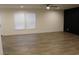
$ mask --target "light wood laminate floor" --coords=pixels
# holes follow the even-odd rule
[[[34,34],[19,35],[8,36],[2,37],[3,44],[4,54],[9,55],[74,55],[79,54],[79,36],[74,34],[63,32],[56,32],[52,33],[48,33]]]

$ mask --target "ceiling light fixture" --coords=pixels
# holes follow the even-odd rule
[[[47,6],[46,9],[49,10],[50,10],[50,6]]]
[[[50,10],[50,6],[49,3],[46,7],[47,10]]]
[[[24,6],[20,6],[20,8],[24,8]]]
[[[46,4],[46,9],[49,10],[52,8],[55,9],[60,9],[60,7],[55,5],[49,4],[47,6]]]

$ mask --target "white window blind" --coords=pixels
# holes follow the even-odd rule
[[[27,13],[23,12],[16,12],[14,15],[15,28],[15,29],[19,29],[17,30],[22,29],[34,29],[36,26],[35,27],[36,23],[36,17],[35,13],[29,13],[25,12]]]
[[[25,16],[26,28],[27,29],[31,29],[35,28],[36,22],[36,18],[35,13],[26,13]]]
[[[14,14],[15,27],[15,29],[24,29],[25,27],[25,23],[24,16],[24,12],[18,12]]]

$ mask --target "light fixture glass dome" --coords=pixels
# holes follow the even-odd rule
[[[50,6],[47,6],[46,9],[49,10],[50,10]]]

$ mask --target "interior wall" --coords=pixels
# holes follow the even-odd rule
[[[2,16],[1,18],[2,12],[0,12],[0,55],[3,55],[3,49],[2,42],[1,35],[3,31],[2,30]]]
[[[3,55],[3,49],[2,45],[1,34],[0,35],[0,55]]]
[[[56,32],[63,31],[63,25],[64,13],[63,15],[64,12],[60,10],[59,11],[55,10],[57,11],[53,10],[47,11],[48,10],[43,10],[33,9],[35,10],[31,9],[27,10],[29,9],[6,9],[2,10],[3,12],[3,19],[2,17],[3,23],[3,33],[1,34],[6,35],[12,35],[21,34],[25,34],[38,33],[51,32]],[[28,29],[20,30],[15,30],[14,27],[14,20],[13,16],[14,12],[16,12],[17,11],[21,11],[34,12],[36,13],[36,28],[35,29],[31,29],[27,30]]]

